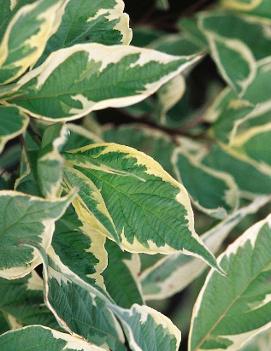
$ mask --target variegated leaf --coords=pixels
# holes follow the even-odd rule
[[[31,274],[23,278],[16,280],[7,280],[0,277],[0,310],[2,311],[9,325],[10,329],[16,329],[27,325],[38,324],[57,329],[58,325],[54,317],[44,303],[43,294],[43,281],[34,270]]]
[[[271,18],[271,11],[270,4],[269,0],[220,0],[223,6],[229,9],[231,9],[239,12],[243,12],[256,17],[259,17],[259,21],[261,20],[266,22],[266,20],[268,24]]]
[[[159,90],[157,95],[158,101],[158,109],[157,113],[158,115],[157,117],[161,125],[166,125],[166,118],[168,111],[169,111],[181,100],[184,95],[186,87],[185,79],[184,79],[182,75],[178,75],[166,84]]]
[[[99,344],[104,343],[110,344],[112,350],[121,351],[126,349],[120,341],[124,341],[119,325],[112,313],[113,312],[121,322],[129,342],[130,350],[137,351],[150,351],[150,345],[155,345],[157,351],[164,351],[166,345],[168,351],[177,351],[180,343],[180,332],[167,317],[145,306],[134,305],[129,309],[122,308],[114,304],[108,297],[91,285],[87,284],[71,272],[68,268],[63,265],[53,251],[49,249],[49,256],[47,260],[42,252],[45,267],[46,295],[46,300],[48,305],[54,312],[63,327],[76,335],[81,335],[88,340],[94,338]],[[100,318],[92,318],[95,314],[96,309]],[[73,298],[75,289],[77,298]],[[153,339],[146,335],[154,335]],[[95,324],[95,328],[91,327]]]
[[[248,46],[242,41],[236,38],[230,38],[223,36],[216,30],[212,27],[208,26],[208,22],[203,15],[199,19],[199,26],[207,38],[211,55],[215,62],[222,76],[232,89],[236,91],[238,94],[243,95],[256,76],[257,70],[256,61],[252,52]]]
[[[242,351],[268,351],[271,344],[271,333],[269,328],[267,331],[261,333],[252,339],[250,343],[245,345],[241,350]]]
[[[102,135],[105,141],[110,142],[116,143],[129,146],[141,151],[145,153],[153,158],[162,165],[165,170],[169,173],[174,176],[174,172],[171,160],[172,156],[175,146],[169,136],[161,131],[148,127],[142,124],[130,124],[128,125],[123,125],[118,127],[108,126],[105,127]]]
[[[265,167],[267,171],[271,176],[271,154],[270,150],[271,132],[271,124],[269,121],[268,123],[256,126],[246,130],[234,138],[231,143],[231,147],[242,157],[243,155],[255,161],[259,164],[259,167]],[[268,112],[266,116],[270,122],[270,112]]]
[[[129,17],[124,11],[124,0],[103,0],[99,1],[95,0],[69,0],[62,18],[61,24],[58,30],[50,39],[47,45],[44,56],[45,57],[52,52],[62,48],[73,46],[73,45],[83,43],[98,43],[107,45],[122,44],[130,44],[132,37],[132,31],[129,27]]]
[[[177,255],[168,256],[157,261],[158,262],[141,273],[140,279],[142,286],[144,296],[146,300],[158,300],[170,297],[183,290],[205,271],[204,270],[208,267],[195,258],[186,257],[180,254],[175,254]],[[251,204],[250,204],[237,210],[225,219],[201,236],[203,241],[210,250],[215,253],[219,250],[223,242],[234,227],[238,225],[246,216],[256,213],[259,209],[267,204],[271,200],[270,196],[257,197]]]
[[[269,32],[269,25],[258,21],[258,20],[253,17],[242,15],[227,11],[216,10],[218,11],[205,12],[198,15],[198,20],[203,27],[203,31],[209,31],[228,40],[238,40],[248,47],[257,61],[268,57],[271,53],[270,44],[271,38]]]
[[[183,183],[187,190],[193,202],[197,208],[211,216],[222,219],[226,217],[228,213],[233,212],[238,207],[239,201],[239,194],[238,189],[232,177],[226,173],[217,171],[202,164],[183,147],[182,146],[174,150],[172,161],[177,179]]]
[[[5,334],[0,335],[0,345],[1,351],[42,351],[40,350],[47,351],[90,351],[106,351],[106,349],[95,346],[88,343],[77,337],[57,331],[53,329],[48,328],[41,326],[35,326],[33,325],[13,331],[6,332]]]
[[[215,100],[213,104],[209,107],[205,114],[204,118],[207,122],[212,123],[210,133],[210,135],[218,140],[223,143],[227,144],[231,142],[232,136],[238,124],[244,118],[252,112],[254,107],[246,100],[239,99],[237,95],[233,91],[227,88],[221,92]]]
[[[66,162],[64,181],[67,188],[79,188],[78,196],[74,205],[82,220],[93,227],[96,231],[119,244],[121,248],[131,252],[153,254],[157,253],[168,254],[181,251],[188,254],[199,256],[212,266],[216,266],[216,260],[201,242],[195,232],[193,214],[189,198],[186,189],[174,179],[155,161],[149,156],[127,146],[107,143],[102,143],[88,146],[65,154]]]
[[[165,316],[150,307],[137,305],[133,305],[130,310],[125,310],[118,307],[114,308],[116,315],[120,318],[126,334],[127,335],[130,348],[134,351],[148,351],[152,349],[160,351],[166,350],[169,351],[175,351],[179,350],[181,339],[181,333],[177,327]]]
[[[243,195],[255,195],[271,194],[271,177],[269,167],[268,169],[263,165],[245,156],[238,153],[231,148],[226,146],[221,146],[215,145],[206,155],[202,161],[207,166],[216,170],[228,173],[233,177],[240,190],[242,191]]]
[[[40,66],[24,76],[18,83],[13,95],[8,98],[10,102],[21,107],[35,117],[48,120],[73,120],[81,117],[92,111],[103,109],[109,107],[124,107],[140,101],[152,94],[164,84],[182,72],[198,60],[198,55],[177,57],[164,54],[148,49],[142,49],[130,46],[106,46],[99,44],[79,44],[69,48],[60,50],[55,52]]]
[[[27,244],[38,244],[47,249],[51,243],[52,235],[54,231],[54,223],[64,212],[72,199],[72,195],[53,201],[48,201],[21,193],[13,191],[3,191],[0,191],[0,239],[1,243],[0,252],[0,277],[10,279],[14,279],[25,276],[33,270],[37,265],[41,263],[39,256],[37,256],[32,248],[26,247]]]
[[[125,351],[124,338],[120,326],[112,313],[107,306],[108,298],[93,286],[83,281],[76,275],[65,265],[61,261],[59,257],[51,247],[48,251],[49,255],[47,258],[44,258],[44,271],[46,288],[45,289],[45,300],[48,306],[55,316],[62,328],[74,335],[80,336],[94,344],[115,351]]]
[[[55,33],[60,23],[63,12],[67,2],[66,0],[39,0],[32,4],[27,5],[21,8],[15,15],[10,22],[7,28],[1,43],[0,44],[0,84],[8,83],[16,79],[30,67],[34,65],[41,55],[50,36]]]
[[[33,3],[33,2],[37,0],[0,0],[1,9],[0,16],[0,40],[2,40],[2,38],[11,19],[19,9],[23,6],[27,4]]]
[[[24,133],[27,127],[29,122],[29,118],[22,112],[18,108],[11,106],[10,107],[6,106],[0,106],[0,153],[2,152],[4,147],[7,142],[20,135]]]
[[[41,145],[37,162],[37,175],[41,192],[45,197],[50,198],[56,198],[59,194],[63,176],[63,172],[64,160],[61,155],[60,152],[67,139],[68,130],[65,125],[59,124],[54,124],[47,127],[43,135]]]
[[[269,56],[264,59],[258,62],[257,67],[257,73],[255,78],[252,84],[248,88],[246,92],[241,99],[246,100],[261,109],[262,113],[263,112],[269,109],[270,111],[270,100],[271,96],[270,91],[268,88],[270,80],[271,74],[271,57]]]
[[[106,238],[95,231],[96,230],[86,223],[83,224],[77,216],[72,207],[69,207],[65,214],[56,224],[56,228],[53,239],[52,246],[62,262],[74,273],[87,283],[98,286],[107,291],[116,303],[123,307],[129,308],[133,303],[143,304],[143,300],[141,292],[141,288],[138,281],[138,276],[140,269],[140,260],[137,254],[132,254],[122,251],[116,244],[111,241],[106,242]]]
[[[105,238],[98,234],[90,227],[80,221],[72,207],[69,207],[64,215],[56,224],[55,232],[53,238],[52,245],[57,255],[63,263],[66,266],[75,274],[79,276],[84,281],[91,284],[96,284],[99,286],[104,287],[102,272],[106,269],[108,262],[107,252],[105,249]]]
[[[250,228],[232,244],[228,247],[226,251],[219,256],[219,262],[228,275],[222,277],[213,270],[209,273],[195,305],[193,313],[189,344],[189,350],[192,351],[222,349],[225,350],[238,350],[254,336],[262,331],[271,327],[271,288],[269,283],[271,275],[271,254],[270,250],[271,232],[271,215],[257,223]]]

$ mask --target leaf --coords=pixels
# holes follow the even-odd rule
[[[259,165],[259,167],[265,167],[268,173],[268,169],[271,176],[271,156],[269,148],[271,137],[271,122],[265,124],[259,125],[253,128],[251,128],[241,133],[235,137],[230,146],[242,157],[243,155],[248,158],[256,161]],[[270,111],[267,117],[270,121]]]
[[[271,18],[271,12],[269,0],[220,0],[223,6],[230,9],[249,14],[256,17],[259,17],[259,21],[263,21],[270,20]]]
[[[175,254],[177,255],[168,256],[159,260],[140,274],[140,280],[143,290],[143,295],[146,300],[161,300],[173,296],[173,295],[182,291],[198,277],[203,273],[207,266],[202,264],[198,259],[191,257],[186,257],[180,254]],[[222,244],[231,231],[235,227],[247,216],[256,212],[270,201],[270,196],[257,197],[257,198],[247,206],[242,207],[234,212],[225,219],[213,227],[204,234],[201,237],[206,246],[214,253],[218,252]]]
[[[54,124],[47,127],[43,135],[41,146],[37,162],[37,175],[42,194],[46,197],[52,199],[57,197],[60,193],[61,182],[62,184],[64,161],[60,153],[60,152],[67,138],[68,130],[65,125],[59,124]]]
[[[169,136],[161,131],[148,127],[142,124],[129,124],[125,125],[122,125],[118,127],[108,126],[105,127],[102,135],[105,141],[110,142],[116,143],[129,146],[141,151],[145,153],[153,158],[162,165],[163,168],[169,173],[174,176],[175,175],[172,164],[171,159],[173,151],[175,146]]]
[[[119,247],[112,242],[106,241],[106,238],[95,231],[92,227],[82,223],[76,214],[73,208],[70,206],[64,216],[57,222],[52,244],[53,248],[63,264],[68,267],[71,271],[87,283],[95,286],[100,287],[109,293],[116,303],[123,307],[129,307],[134,303],[143,303],[141,292],[137,279],[137,275],[140,270],[140,261],[137,255],[121,251]]]
[[[63,264],[69,268],[74,273],[87,283],[96,284],[104,288],[102,273],[106,268],[108,264],[107,252],[105,249],[105,238],[96,233],[91,227],[89,228],[86,224],[84,225],[77,216],[73,208],[69,207],[63,217],[56,223],[56,227],[52,243],[53,248]]]
[[[10,102],[21,107],[35,117],[47,120],[73,120],[81,117],[92,111],[103,109],[109,107],[122,107],[137,103],[152,94],[168,81],[182,72],[198,60],[199,56],[189,56],[179,57],[171,56],[147,49],[141,49],[130,46],[105,46],[98,44],[79,44],[69,48],[60,50],[55,52],[40,66],[24,76],[18,83],[13,97],[9,97]]]
[[[67,140],[64,146],[63,147],[63,151],[65,150],[66,151],[85,146],[93,143],[97,143],[102,142],[102,139],[97,135],[83,127],[82,126],[70,123],[67,123],[66,126],[67,127],[69,131]]]
[[[54,317],[47,308],[44,303],[43,296],[43,281],[34,270],[31,274],[23,278],[15,280],[8,280],[0,278],[0,294],[1,298],[0,303],[0,310],[6,315],[11,328],[15,321],[19,327],[34,324],[38,324],[57,329],[58,325]]]
[[[129,344],[132,351],[150,351],[150,342],[157,342],[155,344],[157,351],[164,351],[164,345],[167,345],[167,350],[172,351],[177,351],[180,343],[180,332],[167,317],[145,306],[134,305],[128,310],[115,305],[108,297],[94,287],[82,281],[65,267],[59,260],[50,249],[48,261],[42,251],[43,260],[45,269],[46,293],[46,301],[51,310],[55,310],[57,317],[62,314],[63,319],[59,320],[66,330],[71,327],[74,332],[83,336],[88,339],[91,334],[91,326],[96,322],[96,326],[92,333],[96,335],[96,342],[104,342],[106,336],[106,341],[115,341],[111,337],[113,321],[111,311],[116,315],[122,324],[129,340]],[[116,345],[111,342],[111,348],[116,351],[127,350],[119,341]],[[117,321],[115,327],[118,333],[119,340],[123,340]],[[95,313],[95,309],[98,309],[99,318],[91,318],[91,314]],[[98,338],[99,333],[101,335],[99,324],[102,325],[103,337]],[[154,335],[155,339],[146,336],[149,335]],[[73,299],[75,290],[77,298]],[[101,314],[107,317],[101,319]]]
[[[134,303],[142,304],[143,300],[137,276],[140,270],[140,260],[138,255],[124,252],[115,244],[110,241],[106,242],[106,238],[95,231],[91,226],[81,222],[77,216],[73,208],[69,207],[64,216],[57,222],[52,244],[53,248],[60,259],[70,270],[87,283],[100,287],[109,293],[115,302],[121,306],[129,308]]]
[[[238,189],[232,177],[227,174],[208,167],[202,164],[186,150],[184,146],[175,149],[172,157],[172,161],[177,179],[183,183],[187,190],[195,206],[202,211],[213,217],[222,219],[226,217],[228,213],[233,211],[239,206],[239,194]]]
[[[166,125],[166,120],[168,111],[169,111],[181,100],[184,95],[186,87],[186,84],[184,79],[182,75],[178,75],[166,84],[159,90],[157,95],[158,99],[158,118],[160,122],[162,125]]]
[[[0,191],[0,236],[1,240],[0,255],[0,277],[8,279],[14,279],[25,276],[33,270],[40,262],[40,258],[35,254],[33,249],[26,246],[32,243],[38,244],[47,249],[51,243],[52,235],[54,231],[54,224],[57,219],[61,217],[72,198],[71,195],[51,202],[39,198],[14,191],[3,191]]]
[[[133,305],[129,311],[122,310],[117,307],[115,309],[116,314],[121,318],[122,324],[128,337],[129,345],[132,350],[137,351],[147,351],[153,349],[161,351],[163,350],[174,351],[179,349],[181,338],[181,334],[177,327],[166,317],[152,308],[145,306]]]
[[[237,126],[243,118],[248,115],[253,111],[253,107],[248,101],[240,99],[238,97],[233,91],[227,88],[220,93],[213,103],[206,112],[204,118],[207,122],[212,123],[210,134],[221,142],[227,144],[231,143],[232,138],[234,133]]]
[[[196,45],[193,42],[190,38],[186,33],[176,34],[166,34],[160,35],[148,45],[148,47],[168,54],[180,56],[198,54],[203,51]]]
[[[81,280],[66,266],[62,263],[52,248],[48,250],[49,255],[46,262],[44,257],[44,271],[46,288],[45,291],[45,300],[48,306],[55,316],[62,328],[74,335],[81,336],[86,340],[99,346],[108,348],[114,351],[125,351],[124,340],[119,324],[112,313],[108,308],[106,297],[94,287]]]
[[[252,104],[258,107],[263,112],[270,108],[270,99],[271,97],[270,92],[267,88],[270,81],[271,73],[271,57],[266,57],[265,59],[258,62],[257,67],[257,73],[255,78],[252,84],[248,88],[242,99],[246,100]]]
[[[268,350],[268,346],[269,347],[271,342],[271,338],[270,329],[269,329],[266,331],[261,333],[255,337],[254,337],[250,343],[245,345],[241,350],[242,351],[263,351]]]
[[[248,46],[242,41],[237,38],[230,38],[220,35],[217,31],[206,26],[205,18],[204,15],[199,18],[199,26],[207,38],[211,55],[215,62],[222,76],[232,89],[241,95],[243,95],[256,76],[257,70],[256,61],[252,52]]]
[[[216,35],[225,38],[225,40],[239,40],[249,48],[257,61],[267,57],[271,55],[270,46],[271,37],[268,34],[268,29],[269,27],[267,23],[261,22],[253,17],[242,15],[227,11],[216,11],[206,12],[198,16],[198,20],[207,32],[210,31]]]
[[[47,45],[44,56],[46,57],[54,51],[64,48],[83,43],[97,43],[106,45],[123,44],[127,45],[131,42],[132,36],[132,31],[129,27],[129,16],[124,12],[124,1],[120,0],[104,0],[100,1],[94,0],[70,0],[65,8],[65,12],[62,18],[61,24],[57,31],[50,39]]]
[[[223,172],[229,173],[234,179],[243,194],[256,195],[270,194],[271,190],[271,176],[268,169],[267,170],[259,164],[251,159],[241,156],[232,149],[230,147],[214,145],[214,146],[205,157],[202,161],[205,164],[209,167]]]
[[[7,142],[11,140],[24,133],[27,127],[29,122],[29,118],[22,112],[18,108],[11,106],[10,107],[6,106],[0,106],[0,153],[2,152]]]
[[[2,312],[0,312],[0,335],[4,333],[5,332],[10,330],[10,326],[7,321]]]
[[[74,204],[76,211],[81,213],[81,220],[92,226],[98,232],[119,244],[121,248],[134,253],[142,253],[153,254],[157,253],[168,254],[181,251],[185,253],[199,256],[211,265],[216,266],[216,260],[202,244],[195,232],[193,214],[189,198],[185,188],[170,176],[158,163],[148,156],[132,148],[122,145],[106,143],[102,143],[88,146],[65,154],[66,164],[64,179],[67,188],[79,188],[79,196]]]
[[[57,29],[60,23],[63,12],[67,1],[63,0],[39,0],[32,4],[22,7],[14,16],[8,26],[1,43],[0,44],[0,84],[7,83],[13,81],[25,72],[30,67],[34,65],[41,55],[49,38]]]
[[[142,305],[144,302],[140,285],[138,279],[141,264],[139,255],[122,251],[116,244],[109,240],[107,240],[105,247],[108,253],[108,265],[102,274],[104,279],[106,290],[116,303],[118,305],[125,308],[130,308],[134,304],[138,304]]]
[[[2,38],[11,19],[18,10],[23,6],[27,4],[33,3],[36,0],[0,0],[1,9],[0,16],[0,40],[2,40]]]
[[[30,326],[14,331],[7,332],[4,334],[0,335],[0,346],[2,351],[22,351],[20,350],[29,351],[38,351],[42,350],[59,351],[105,351],[105,349],[89,344],[81,339],[71,335],[59,332],[55,330],[41,326]]]
[[[213,270],[209,273],[195,305],[192,321],[189,344],[189,351],[218,349],[229,350],[238,350],[254,336],[271,326],[271,305],[270,298],[271,294],[270,281],[271,273],[270,269],[271,265],[271,255],[269,247],[271,238],[271,215],[257,223],[250,228],[232,244],[228,247],[226,251],[219,256],[219,262],[228,275],[222,277]]]
[[[169,1],[167,0],[156,0],[156,7],[161,10],[168,10],[170,6]]]

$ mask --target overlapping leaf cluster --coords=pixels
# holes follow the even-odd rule
[[[142,27],[135,30],[135,40],[143,45],[131,46],[132,33],[122,0],[0,0],[0,168],[0,351],[51,350],[178,351],[182,334],[169,318],[148,306],[146,301],[164,299],[184,289],[204,271],[208,264],[211,268],[194,307],[189,338],[189,350],[248,350],[270,341],[271,313],[271,216],[251,226],[216,259],[229,233],[246,217],[269,203],[271,198],[271,94],[270,89],[271,67],[271,11],[269,1],[226,0],[192,18],[180,20],[178,34],[167,35]],[[204,105],[196,108],[190,101],[191,87],[189,83],[192,70],[208,56],[212,59],[224,83],[219,85],[211,81]],[[139,122],[122,125],[99,125],[95,118],[95,112],[111,107],[119,109],[132,120]],[[195,228],[198,218],[208,219],[211,224],[200,238]],[[143,269],[145,254],[154,256],[154,263]],[[159,9],[168,9],[168,1],[156,1]],[[252,337],[255,344],[245,345]]]

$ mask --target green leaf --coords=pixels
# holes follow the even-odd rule
[[[0,191],[0,221],[1,225],[0,236],[1,245],[0,250],[0,277],[10,279],[14,279],[25,276],[33,270],[37,265],[41,263],[39,256],[36,255],[33,249],[27,246],[34,243],[38,244],[47,249],[50,245],[54,229],[54,224],[57,219],[61,217],[71,200],[72,196],[65,197],[54,201],[48,201],[21,193],[13,191]]]
[[[69,48],[60,50],[55,52],[40,66],[24,76],[18,83],[13,95],[8,98],[13,103],[21,107],[35,117],[48,120],[73,120],[81,117],[92,111],[103,109],[109,107],[123,107],[139,102],[152,94],[168,81],[185,70],[200,58],[196,56],[177,57],[164,54],[148,49],[144,49],[128,46],[104,46],[100,44],[79,44]]]
[[[183,145],[175,150],[172,159],[175,168],[175,172],[178,180],[182,182],[186,188],[195,206],[200,210],[216,218],[222,219],[226,217],[228,213],[232,212],[239,206],[239,194],[238,189],[232,177],[227,174],[205,166],[194,156],[190,154],[188,150]],[[185,143],[181,141],[181,146]]]
[[[11,140],[24,133],[27,127],[29,122],[29,118],[22,112],[18,108],[11,106],[10,107],[6,106],[0,106],[0,153],[2,152],[7,142]]]
[[[269,148],[271,137],[271,122],[265,124],[259,125],[253,128],[250,128],[244,131],[234,138],[231,144],[231,146],[241,157],[244,156],[257,162],[261,168],[266,168],[266,172],[271,175],[271,156]],[[266,117],[270,120],[270,113],[269,111]]]
[[[174,150],[175,146],[174,144],[168,135],[160,131],[146,126],[142,124],[130,124],[128,125],[124,125],[117,127],[107,126],[105,127],[102,135],[105,141],[110,142],[116,143],[129,146],[141,151],[145,153],[153,158],[162,165],[163,168],[172,175],[174,176],[174,172],[171,160],[172,154]]]
[[[5,317],[3,313],[1,311],[0,314],[0,335],[4,333],[5,332],[10,330],[10,326]]]
[[[239,12],[243,12],[256,17],[260,17],[257,19],[260,21],[266,21],[267,19],[267,24],[271,18],[271,11],[270,4],[269,0],[220,0],[223,6],[229,9],[234,10]]]
[[[257,67],[257,73],[255,78],[252,84],[248,88],[242,99],[246,100],[254,105],[263,112],[270,108],[270,100],[271,96],[269,88],[268,90],[271,74],[271,57],[266,57],[266,58],[258,62]]]
[[[172,296],[177,293],[182,291],[198,277],[203,273],[207,266],[195,258],[184,256],[180,254],[175,254],[177,255],[168,256],[159,260],[140,274],[140,280],[143,290],[143,295],[146,300],[161,300]],[[263,196],[261,197],[257,197],[252,203],[237,210],[205,233],[201,237],[206,246],[214,253],[218,252],[222,244],[231,231],[235,227],[247,216],[255,213],[269,202],[270,202],[270,196]]]
[[[2,40],[2,38],[11,19],[18,10],[23,6],[27,4],[33,3],[36,0],[0,0],[1,9],[0,16],[0,40]]]
[[[120,245],[120,247],[130,252],[154,254],[158,253],[167,254],[181,252],[199,256],[211,265],[216,266],[215,259],[200,241],[195,232],[193,214],[189,198],[185,188],[168,174],[158,163],[148,156],[132,148],[122,145],[106,143],[94,144],[65,154],[66,162],[64,181],[68,189],[76,187],[80,189],[74,205],[82,220],[93,227],[96,232],[106,236]]]
[[[257,195],[270,194],[271,190],[271,176],[269,170],[266,170],[266,167],[263,167],[258,163],[244,156],[243,157],[231,148],[226,146],[221,146],[215,145],[208,153],[202,161],[205,164],[209,167],[219,171],[225,172],[230,174],[234,179],[239,188],[243,193],[251,195],[255,194]]]
[[[65,125],[59,124],[54,124],[47,127],[43,135],[41,146],[37,162],[37,175],[41,192],[45,197],[49,198],[53,198],[57,197],[60,193],[60,187],[62,183],[64,161],[60,153],[61,150],[67,138],[68,130]]]
[[[45,257],[43,251],[42,253],[45,270],[46,294],[46,300],[50,309],[53,310],[60,323],[66,330],[82,336],[88,340],[95,338],[95,342],[104,345],[106,339],[107,345],[111,345],[111,349],[118,351],[127,350],[121,342],[124,341],[119,325],[112,313],[120,320],[129,341],[129,345],[132,351],[149,351],[151,346],[155,341],[156,351],[165,351],[164,345],[167,345],[167,350],[172,351],[178,351],[180,340],[180,332],[167,317],[156,311],[146,306],[133,305],[130,309],[124,309],[114,304],[109,297],[92,286],[81,280],[62,264],[59,259],[52,250],[49,250],[49,257]],[[149,337],[149,335],[154,335],[154,339]],[[73,297],[76,290],[76,299]]]
[[[239,40],[249,48],[257,61],[271,55],[270,43],[271,39],[268,34],[269,24],[262,23],[251,17],[237,14],[227,11],[219,11],[206,12],[198,16],[201,23],[205,30],[210,31],[216,35],[225,38],[225,40]]]
[[[32,4],[27,5],[21,8],[15,15],[10,22],[7,28],[1,43],[0,44],[0,84],[12,82],[29,68],[34,65],[41,55],[49,38],[58,29],[65,6],[67,2],[64,0],[39,0]]]
[[[129,16],[123,12],[124,10],[124,1],[120,0],[91,0],[69,0],[62,18],[61,24],[56,33],[50,38],[45,51],[44,57],[47,57],[50,53],[59,49],[64,48],[83,43],[96,43],[108,45],[121,44],[129,44],[132,38],[132,31],[129,27]]]
[[[38,351],[42,350],[59,351],[105,351],[105,349],[90,344],[75,336],[59,332],[55,330],[41,326],[31,326],[13,331],[7,332],[4,334],[0,335],[0,343],[1,351]]]
[[[133,305],[130,310],[122,310],[117,307],[114,310],[121,320],[128,339],[130,348],[135,351],[147,351],[152,349],[161,351],[163,350],[174,351],[179,349],[181,338],[181,333],[174,324],[166,317],[150,307],[137,305]]]
[[[93,143],[97,143],[102,142],[102,139],[97,135],[83,127],[82,126],[70,123],[67,123],[66,126],[67,127],[69,131],[68,135],[67,140],[63,148],[63,152],[64,150],[66,151],[82,147]]]
[[[45,265],[44,269],[46,289],[45,300],[48,306],[55,316],[62,328],[74,335],[81,336],[86,340],[99,346],[105,346],[114,351],[125,351],[124,338],[120,327],[112,312],[108,309],[106,297],[94,287],[79,279],[68,267],[63,264],[52,248],[48,250],[48,262],[44,261]]]
[[[222,349],[225,350],[238,350],[251,338],[271,326],[271,303],[270,299],[271,293],[270,281],[271,275],[271,254],[269,249],[271,237],[271,216],[257,223],[250,228],[232,244],[228,247],[226,251],[220,255],[218,260],[228,276],[222,276],[218,274],[213,270],[209,273],[195,305],[192,321],[189,344],[189,351]]]
[[[0,303],[0,309],[4,314],[11,328],[24,326],[34,324],[38,324],[57,329],[58,325],[54,317],[44,303],[43,294],[43,281],[34,270],[31,274],[23,278],[16,280],[8,280],[0,278],[0,294],[1,298]]]
[[[137,275],[140,270],[140,261],[138,255],[121,251],[117,245],[110,241],[106,241],[105,237],[98,234],[90,227],[80,221],[72,207],[69,207],[66,213],[56,224],[56,229],[53,238],[52,245],[61,262],[71,270],[75,274],[87,283],[100,287],[109,293],[115,302],[121,306],[129,308],[132,304],[137,303],[142,304],[143,301]]]
[[[215,100],[213,104],[209,107],[205,114],[204,119],[206,122],[212,123],[210,131],[211,136],[223,143],[227,144],[231,143],[233,136],[237,127],[241,120],[251,113],[253,111],[253,107],[248,101],[240,99],[238,97],[233,91],[227,88],[221,92]]]
[[[199,19],[199,27],[205,35],[208,41],[211,55],[215,62],[222,76],[232,89],[236,91],[238,94],[243,95],[256,76],[257,70],[256,61],[252,51],[250,49],[245,43],[238,38],[234,37],[234,38],[223,36],[216,30],[212,27],[207,25],[206,24],[205,16],[203,14]]]
[[[103,278],[101,274],[106,268],[108,264],[108,260],[107,253],[105,249],[105,237],[98,235],[90,228],[86,224],[84,225],[77,216],[72,206],[70,206],[64,215],[56,224],[55,232],[53,238],[52,245],[56,253],[65,266],[66,266],[74,273],[87,283],[96,284],[104,288]]]
[[[138,304],[142,305],[144,302],[138,278],[141,266],[139,255],[122,251],[114,242],[107,240],[105,247],[108,253],[108,265],[102,274],[104,278],[104,282],[106,290],[116,303],[118,305],[125,308],[130,308],[134,304]]]
[[[189,55],[198,54],[202,51],[198,46],[194,44],[192,40],[184,33],[183,32],[181,36],[179,32],[178,34],[167,34],[161,35],[149,44],[148,47],[171,55],[178,55],[176,56]]]

